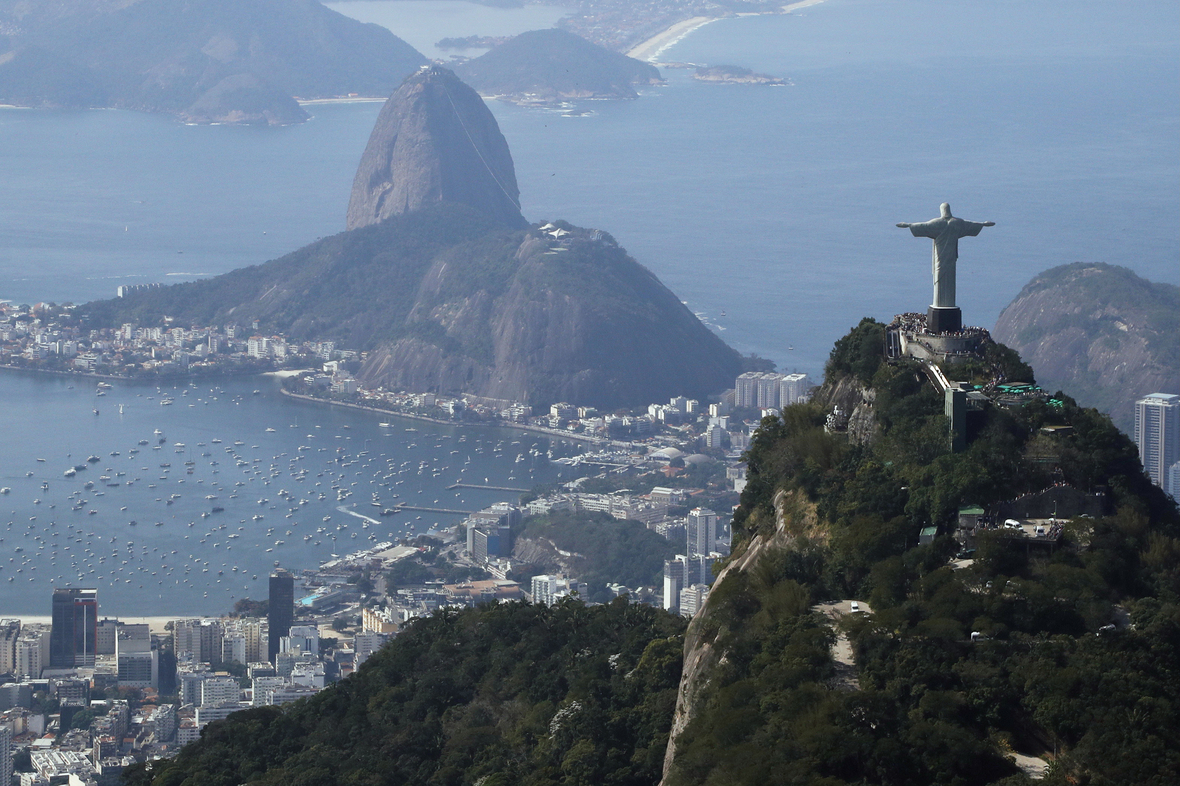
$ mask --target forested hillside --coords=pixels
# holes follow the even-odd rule
[[[643,405],[679,394],[703,399],[730,386],[742,367],[739,355],[699,321],[651,272],[632,258],[606,233],[561,223],[561,240],[540,229],[512,231],[463,204],[439,203],[318,241],[283,258],[201,281],[136,292],[126,297],[88,303],[82,310],[90,326],[162,325],[166,315],[182,325],[248,325],[257,319],[262,333],[283,333],[291,340],[335,340],[338,347],[371,353],[357,376],[369,386],[456,395],[465,393],[544,404],[562,400],[605,408]]]
[[[516,603],[459,612],[445,611],[412,624],[351,677],[309,699],[284,707],[265,707],[242,712],[206,728],[200,741],[185,747],[177,758],[137,768],[125,777],[132,786],[231,786],[245,783],[277,786],[416,785],[544,786],[562,784],[641,785],[658,781],[679,674],[682,621],[664,612],[621,601],[591,608],[572,600],[553,608]]]
[[[735,517],[735,556],[689,630],[675,744],[670,749],[664,784],[743,783],[1013,784],[1026,782],[1010,757],[1018,752],[1050,762],[1045,784],[1167,784],[1180,780],[1180,524],[1175,505],[1143,476],[1134,445],[1103,416],[1066,398],[982,411],[966,451],[950,452],[942,400],[914,364],[883,364],[877,353],[883,327],[867,319],[834,348],[824,389],[815,401],[765,421],[749,452],[749,482]],[[955,561],[958,544],[951,538],[961,505],[1016,506],[1046,489],[1074,489],[1105,509],[1106,515],[1068,519],[1059,548],[1034,547],[1002,525],[979,532],[975,552]],[[870,401],[875,423],[861,444],[823,428],[831,399],[851,389]],[[850,639],[856,668],[841,670],[830,647],[839,632]],[[840,599],[860,599],[861,613],[823,616],[815,604]],[[1019,360],[998,347],[992,356],[1016,369]],[[919,533],[929,525],[939,528],[932,542],[919,545]]]
[[[550,29],[526,32],[514,37],[483,55],[456,65],[456,73],[483,95],[506,97],[531,103],[560,101],[571,99],[626,99],[638,97],[633,86],[659,83],[663,80],[655,66],[606,49],[565,30]]]

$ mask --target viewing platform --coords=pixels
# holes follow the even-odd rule
[[[962,362],[979,357],[979,347],[991,337],[986,329],[979,327],[963,327],[955,332],[937,333],[929,331],[927,315],[914,312],[897,315],[887,328],[886,341],[886,354],[891,360],[906,357],[941,363],[951,363]]]

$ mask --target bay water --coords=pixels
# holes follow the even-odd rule
[[[384,542],[394,542],[456,524],[463,514],[433,511],[477,511],[497,501],[514,501],[519,494],[469,486],[525,488],[557,478],[562,466],[549,462],[549,452],[577,449],[522,431],[432,423],[286,398],[272,377],[230,378],[158,386],[114,381],[112,388],[100,391],[91,380],[8,371],[0,375],[0,419],[5,437],[0,460],[0,615],[46,614],[53,585],[98,586],[100,606],[114,613],[142,616],[205,614],[228,610],[239,597],[265,598],[269,572],[278,565],[298,570]],[[382,516],[399,505],[435,510],[408,509]]]

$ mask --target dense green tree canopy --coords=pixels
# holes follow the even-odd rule
[[[862,446],[824,430],[825,400],[786,409],[781,418],[766,418],[748,453],[749,481],[735,517],[735,555],[763,548],[748,570],[728,572],[689,631],[689,644],[708,642],[717,659],[693,720],[677,741],[676,765],[665,777],[669,784],[1013,784],[1027,782],[1009,756],[1018,750],[1051,761],[1044,784],[1162,784],[1180,781],[1180,566],[1180,522],[1175,505],[1143,476],[1135,446],[1102,415],[1059,395],[1060,405],[1037,400],[1015,409],[988,407],[972,424],[966,451],[951,453],[942,399],[914,365],[882,362],[879,324],[866,320],[835,346],[824,391],[861,384],[874,392],[875,438]],[[1031,550],[1002,528],[980,535],[974,560],[948,564],[959,547],[951,537],[960,505],[990,506],[1063,483],[1107,499],[1108,516],[1073,519],[1055,552]],[[998,345],[965,373],[1032,378],[1016,354]],[[813,603],[859,597],[873,612],[830,620]],[[851,674],[841,671],[828,648],[837,630],[848,636],[856,664]],[[919,546],[919,531],[933,524],[941,535]],[[1043,426],[1072,426],[1046,435]]]
[[[659,780],[680,670],[682,621],[672,615],[622,600],[593,608],[571,600],[553,608],[517,603],[440,613],[414,622],[351,677],[309,699],[283,707],[264,707],[240,712],[205,729],[200,740],[185,747],[176,758],[133,770],[126,781],[137,786],[236,786],[244,783],[291,786],[471,784],[654,784]]]

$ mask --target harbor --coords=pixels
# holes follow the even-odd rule
[[[465,516],[498,501],[514,501],[525,488],[555,479],[564,468],[548,459],[556,440],[504,429],[413,421],[414,429],[381,427],[394,417],[300,401],[280,395],[276,380],[260,377],[210,381],[181,380],[169,386],[74,379],[18,373],[0,376],[1,419],[7,434],[0,478],[0,581],[9,614],[43,614],[49,588],[83,583],[104,586],[104,608],[124,615],[220,613],[240,598],[265,596],[267,575],[278,565],[298,571],[377,544],[397,544],[417,535],[452,527]],[[47,435],[38,425],[47,419],[60,425]],[[572,441],[559,448],[570,453],[580,450]]]

